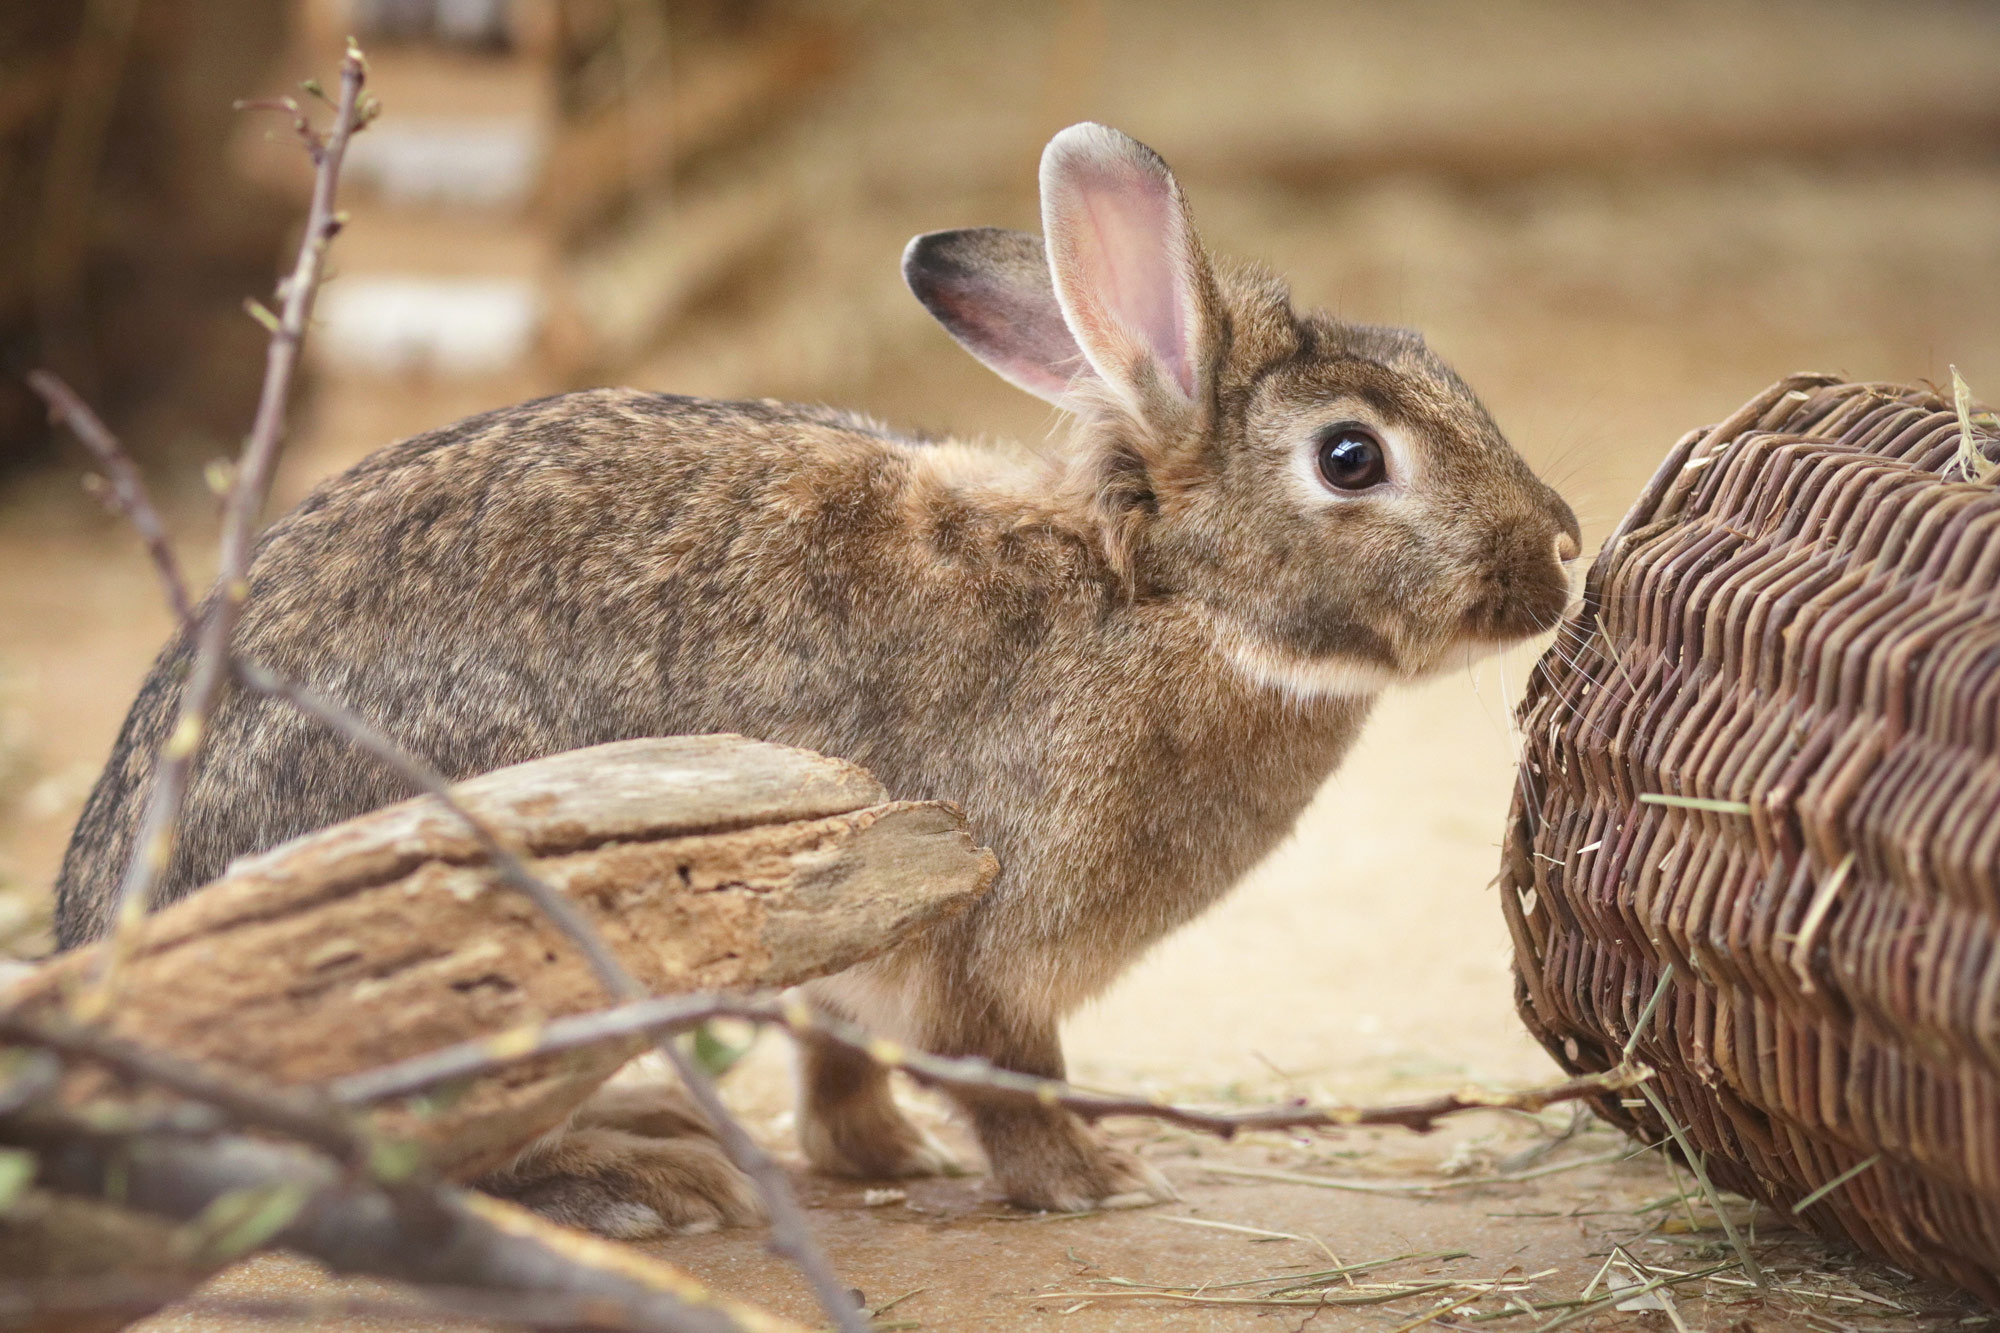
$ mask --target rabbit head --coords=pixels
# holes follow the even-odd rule
[[[1140,143],[1101,125],[1079,124],[1055,136],[1040,162],[1043,237],[989,228],[929,233],[910,242],[903,269],[912,290],[958,341],[1001,376],[1072,414],[1060,494],[1087,510],[1139,597],[1175,597],[1199,611],[1227,660],[1257,680],[1305,695],[1369,693],[1394,680],[1434,672],[1555,626],[1567,603],[1580,532],[1571,509],[1515,453],[1467,385],[1411,331],[1346,324],[1322,313],[1296,314],[1283,283],[1257,268],[1219,264],[1204,252],[1179,186],[1161,158]]]

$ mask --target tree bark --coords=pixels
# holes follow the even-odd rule
[[[972,842],[954,805],[893,800],[859,767],[799,750],[721,735],[616,742],[504,769],[456,786],[455,796],[541,877],[581,906],[620,960],[655,994],[778,988],[845,969],[962,910],[990,885],[997,863]],[[281,1086],[321,1082],[463,1040],[602,1006],[607,1000],[581,954],[523,897],[494,875],[462,821],[433,800],[417,797],[239,861],[219,880],[155,917],[122,975],[109,1029],[134,1042]],[[475,1082],[455,1095],[377,1111],[382,1131],[422,1142],[438,1171],[467,1180],[495,1167],[566,1116],[644,1042],[623,1045],[539,1060]],[[52,1011],[93,966],[89,949],[49,961],[11,995],[31,1013]],[[108,1074],[80,1067],[66,1076],[63,1099],[71,1105],[116,1089]]]

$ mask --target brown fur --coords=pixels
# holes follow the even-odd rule
[[[1187,400],[1140,355],[1126,377],[1070,382],[1074,439],[1043,461],[1004,447],[922,441],[828,410],[601,389],[512,406],[390,447],[320,486],[261,541],[239,642],[245,652],[345,703],[454,778],[619,737],[730,731],[846,757],[873,770],[896,796],[956,799],[1003,866],[991,895],[939,932],[815,989],[819,1003],[918,1045],[1045,1075],[1062,1073],[1058,1021],[1151,945],[1212,903],[1284,836],[1355,736],[1382,681],[1421,675],[1552,625],[1566,602],[1576,520],[1507,445],[1473,395],[1415,334],[1294,314],[1282,285],[1256,270],[1213,267],[1189,240],[1176,251],[1192,267],[1198,391]],[[163,889],[172,898],[213,876],[232,858],[407,795],[391,775],[285,705],[233,691],[222,700]],[[75,833],[59,882],[59,936],[70,946],[101,932],[190,659],[185,634],[154,665]],[[1028,1206],[1075,1208],[1129,1196],[1164,1197],[1165,1183],[1061,1111],[973,1105],[972,1119],[1007,1197]],[[890,1174],[937,1169],[944,1159],[895,1109],[886,1080],[807,1053],[804,1142],[825,1168]],[[1317,497],[1299,462],[1302,435],[1335,420],[1363,420],[1408,442],[1395,493],[1362,500]],[[559,1165],[591,1199],[626,1181],[614,1164],[657,1160],[628,1130],[597,1127]],[[979,275],[981,240],[962,232],[952,272]],[[1021,281],[1024,237],[1004,242],[1000,279]],[[668,1209],[640,1188],[660,1216],[733,1218],[728,1207]],[[552,1184],[550,1212],[592,1213]],[[923,239],[912,247],[912,282],[925,294]],[[646,1177],[688,1183],[684,1162]]]
[[[480,1181],[485,1190],[514,1200],[561,1223],[625,1239],[668,1233],[686,1234],[760,1221],[764,1214],[753,1189],[710,1136],[709,1126],[679,1088],[673,1085],[610,1084],[577,1111],[564,1131],[549,1135],[508,1166]]]

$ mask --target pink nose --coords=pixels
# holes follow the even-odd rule
[[[1577,558],[1580,553],[1580,548],[1578,540],[1566,532],[1558,534],[1555,544],[1555,550],[1559,561],[1566,564]]]

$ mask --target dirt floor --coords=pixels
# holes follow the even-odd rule
[[[1959,145],[1848,155],[1853,105],[1953,126],[1952,95],[1978,98],[2000,64],[2000,11],[1967,5],[1656,6],[1611,22],[1591,5],[1524,5],[1510,24],[1480,5],[1268,6],[1238,17],[1190,4],[1040,8],[875,6],[858,31],[853,68],[813,114],[734,169],[796,178],[812,209],[759,277],[716,292],[628,381],[678,391],[827,398],[909,426],[1039,437],[1048,414],[958,353],[899,289],[894,260],[910,233],[972,222],[1032,225],[1034,152],[1052,127],[1091,115],[1148,137],[1178,165],[1214,249],[1262,257],[1292,277],[1298,298],[1355,319],[1423,327],[1600,541],[1673,440],[1794,369],[1885,379],[1946,378],[1948,363],[2000,395],[2000,155]],[[1407,1329],[1506,1314],[1497,1326],[1776,1329],[1943,1328],[1989,1321],[1956,1297],[1798,1235],[1768,1211],[1728,1205],[1772,1283],[1755,1290],[1692,1179],[1602,1128],[1552,1113],[1475,1115],[1436,1135],[1250,1136],[1233,1143],[1118,1123],[1185,1194],[1179,1205],[1077,1218],[1026,1217],[997,1206],[976,1174],[886,1192],[798,1176],[839,1267],[890,1327]],[[1217,911],[1159,949],[1068,1029],[1077,1080],[1224,1105],[1282,1097],[1366,1101],[1410,1098],[1467,1082],[1531,1085],[1557,1076],[1513,1016],[1507,937],[1490,889],[1513,767],[1509,712],[1532,658],[1527,652],[1383,701],[1364,741],[1284,846]],[[0,909],[31,949],[66,831],[167,622],[138,549],[61,475],[30,478],[0,500],[0,878]],[[1741,118],[1814,115],[1826,153],[1657,155],[1628,170],[1592,158],[1510,179],[1450,165],[1453,132],[1504,121],[1525,136],[1591,122],[1684,124],[1719,105]],[[390,438],[546,387],[530,376],[478,386],[416,384],[311,404],[284,482],[286,497]],[[656,1247],[718,1287],[811,1321],[810,1303],[754,1232],[729,1232]],[[786,1059],[772,1039],[727,1086],[757,1132],[789,1154]],[[1415,167],[1338,173],[1339,149],[1372,128],[1409,145]],[[304,1265],[268,1259],[221,1280],[220,1291],[299,1293],[321,1286]],[[174,522],[198,554],[209,508],[183,483]],[[1610,1310],[1578,1299],[1723,1265]],[[159,1317],[156,1328],[223,1328],[212,1311]],[[1218,111],[1193,114],[1190,87]]]

